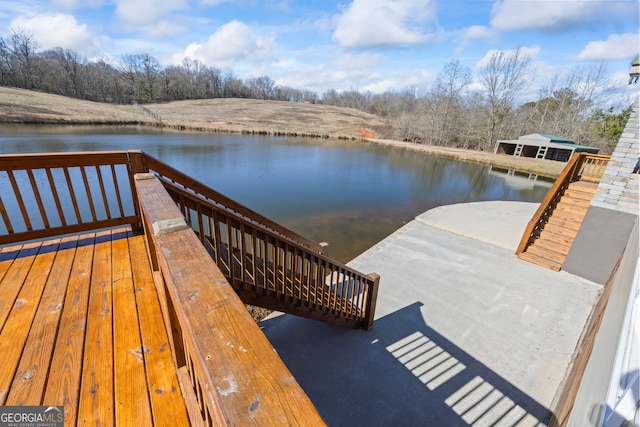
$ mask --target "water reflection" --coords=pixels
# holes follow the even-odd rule
[[[265,215],[317,241],[328,241],[330,254],[343,261],[350,260],[421,213],[434,207],[454,203],[490,200],[510,200],[540,202],[551,184],[540,179],[527,186],[515,185],[508,174],[503,176],[486,166],[455,161],[422,153],[368,143],[317,139],[171,132],[135,127],[65,127],[64,132],[57,126],[4,126],[0,127],[0,153],[140,149]]]

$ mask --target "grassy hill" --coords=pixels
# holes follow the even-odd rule
[[[87,124],[122,125],[127,124],[161,126],[182,130],[239,133],[252,133],[276,135],[289,135],[363,139],[367,138],[374,142],[383,143],[405,149],[421,151],[436,155],[534,173],[551,177],[557,176],[565,165],[561,162],[501,155],[485,152],[445,147],[434,147],[421,144],[376,140],[374,131],[388,125],[379,117],[354,109],[327,105],[227,98],[179,101],[139,105],[114,105],[80,100],[57,95],[12,88],[0,87],[0,123]]]
[[[325,105],[244,99],[221,98],[215,99],[180,101],[139,105],[114,105],[81,100],[57,95],[12,88],[0,87],[0,122],[29,123],[100,124],[131,124],[160,125],[179,129],[205,131],[319,136],[341,138],[362,138],[362,130],[384,126],[384,121],[376,116],[355,109]]]

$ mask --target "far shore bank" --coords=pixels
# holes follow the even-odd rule
[[[507,169],[539,175],[551,178],[557,177],[565,167],[566,163],[557,161],[522,157],[516,157],[511,155],[497,154],[491,152],[474,150],[442,146],[433,146],[408,142],[404,142],[392,140],[374,139],[367,139],[369,142],[381,144],[403,149],[423,152],[434,155],[469,162],[489,165]]]
[[[140,105],[115,105],[75,99],[57,95],[12,88],[0,87],[0,123],[14,124],[79,125],[120,126],[127,125],[158,127],[172,131],[221,133],[341,139],[376,143],[474,163],[484,164],[554,178],[560,174],[566,163],[548,160],[517,157],[467,149],[370,138],[373,130],[386,124],[381,118],[355,109],[325,105],[229,98],[181,101]]]

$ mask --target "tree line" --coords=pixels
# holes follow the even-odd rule
[[[535,71],[530,58],[521,50],[493,53],[475,77],[481,87],[472,89],[473,75],[470,69],[454,59],[445,65],[429,88],[415,87],[375,94],[354,89],[342,91],[330,90],[322,93],[278,85],[268,76],[240,79],[231,72],[205,65],[197,60],[185,58],[180,65],[162,67],[157,59],[146,53],[123,54],[119,65],[113,65],[107,57],[95,57],[89,60],[70,49],[59,48],[40,50],[31,33],[14,29],[8,37],[0,37],[0,85],[42,91],[92,101],[121,104],[163,102],[179,100],[216,98],[247,98],[293,102],[311,102],[354,108],[383,117],[388,125],[375,130],[380,137],[429,144],[490,150],[498,139],[515,139],[521,135],[538,132],[555,134],[573,139],[577,143],[602,147],[604,153],[612,151],[631,111],[631,107],[616,112],[613,106],[603,110],[600,88],[605,87],[609,76],[604,64],[577,67],[562,75],[558,74],[547,81],[534,100],[524,103],[520,101],[533,77]]]

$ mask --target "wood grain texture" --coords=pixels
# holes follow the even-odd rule
[[[135,286],[135,296],[138,308],[139,324],[144,352],[146,375],[153,414],[153,422],[156,427],[184,425],[188,425],[189,421],[184,401],[180,392],[176,368],[173,361],[169,339],[159,304],[159,299],[151,272],[149,261],[142,236],[129,237],[129,245],[133,270],[133,279]]]
[[[69,278],[57,336],[56,346],[53,352],[49,373],[49,377],[43,399],[43,403],[49,405],[63,405],[65,412],[65,422],[69,425],[76,425],[81,374],[83,365],[83,355],[89,292],[90,288],[95,236],[91,234],[79,238]]]
[[[12,382],[20,360],[23,354],[23,350],[37,309],[55,257],[59,239],[46,245],[40,246],[38,254],[35,258],[27,276],[13,305],[0,334],[0,355],[2,355],[2,362],[0,366],[0,405],[4,405],[7,399]]]
[[[196,391],[200,391],[215,424],[234,425],[324,425],[314,406],[295,380],[226,280],[192,230],[187,229],[156,236],[156,247],[159,253],[159,261],[171,299],[174,304],[199,387]],[[146,222],[152,223],[182,215],[158,180],[141,180],[136,182],[141,208]]]
[[[118,261],[113,263],[112,273],[113,289],[113,306],[114,386],[115,420],[117,426],[143,426],[152,424],[151,412],[148,389],[146,381],[144,357],[146,350],[142,344],[140,335],[132,269],[127,238],[125,233],[114,231],[112,243],[112,257]]]
[[[96,235],[88,308],[85,340],[78,412],[78,424],[114,426],[113,353],[112,270],[112,258],[110,232],[103,232]]]
[[[54,347],[65,297],[66,289],[77,246],[78,236],[63,238],[59,247],[36,314],[25,345],[25,349],[12,384],[6,405],[41,405],[47,378],[49,374],[49,368]]]

